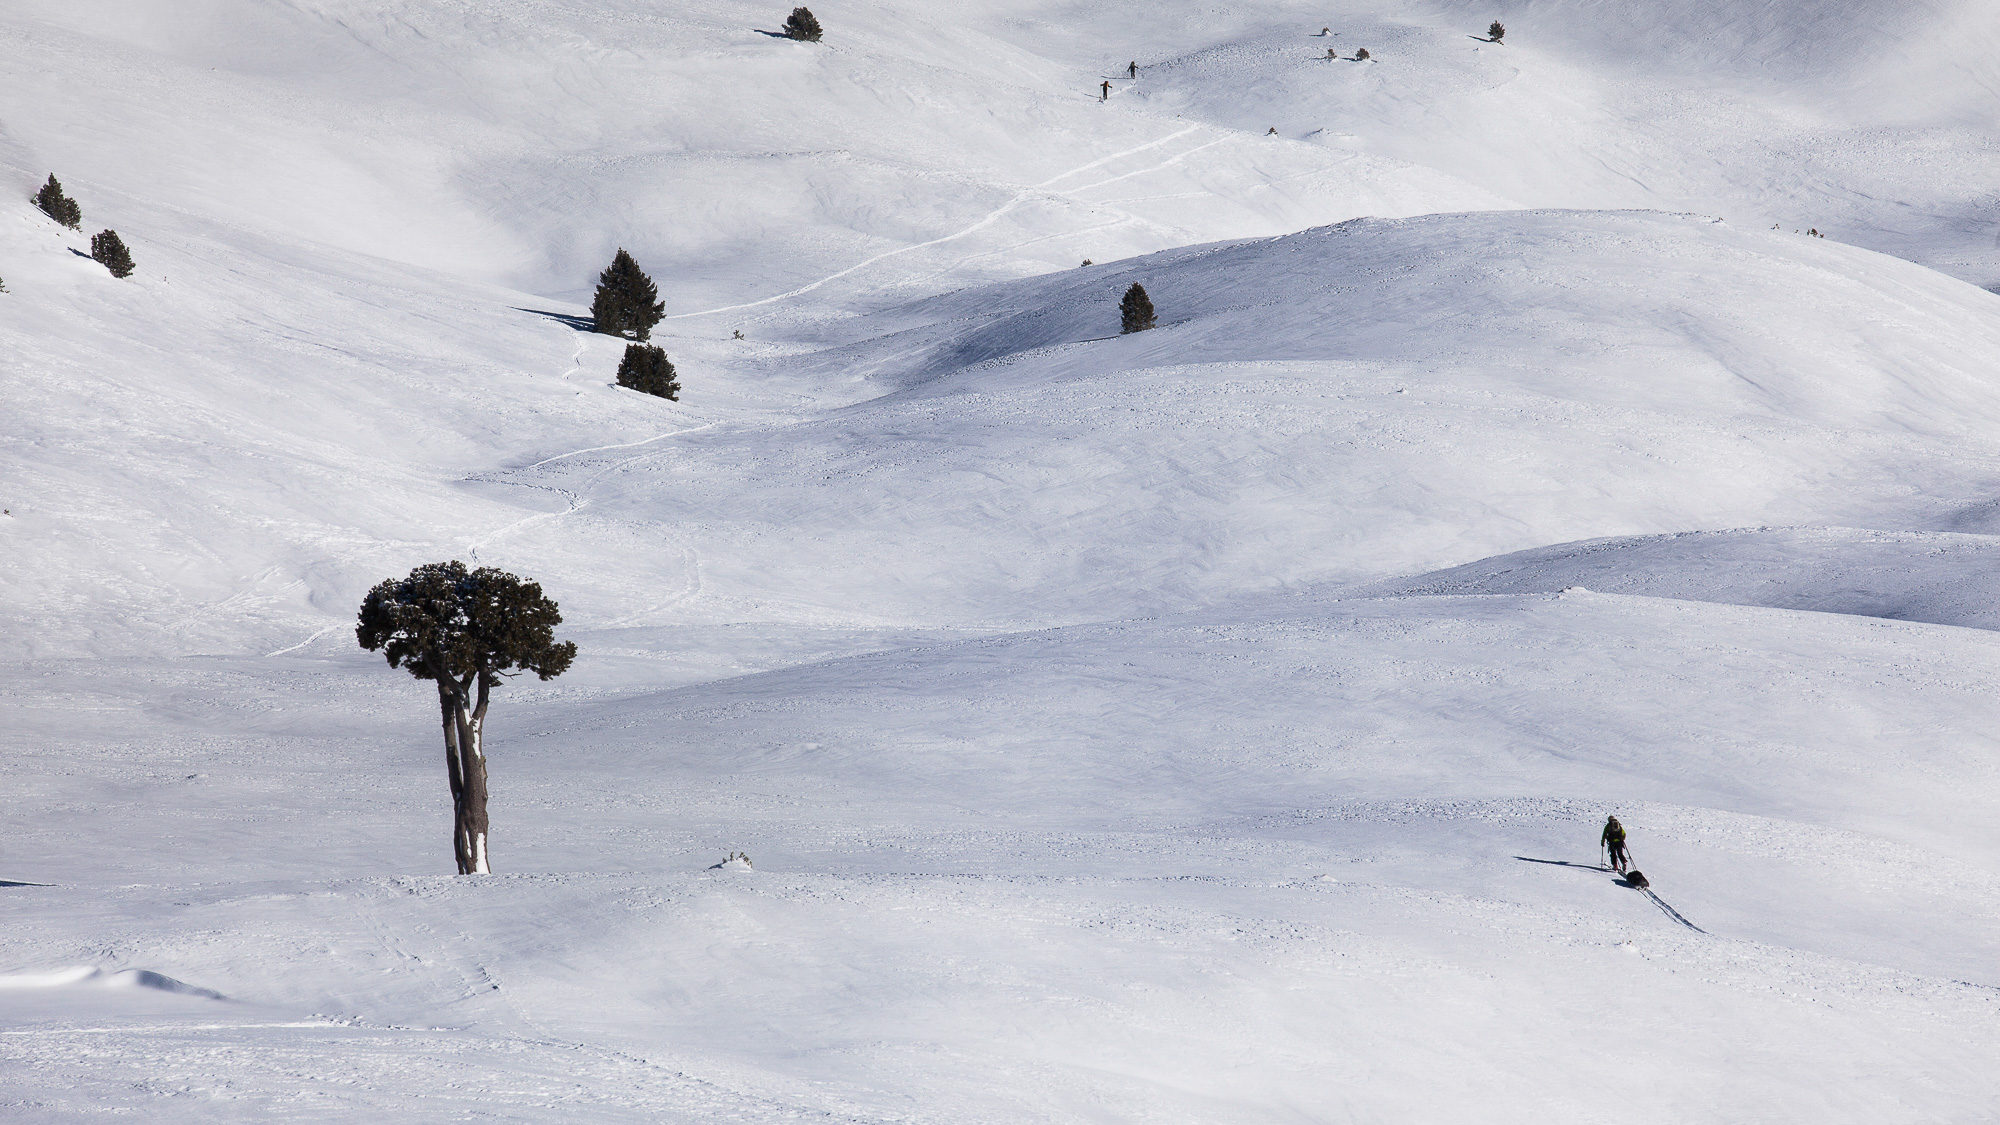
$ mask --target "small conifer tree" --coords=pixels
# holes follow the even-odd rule
[[[1366,48],[1361,48],[1356,51],[1355,61],[1367,61],[1372,57]]]
[[[1505,33],[1505,29],[1502,23],[1496,20],[1490,24],[1489,31],[1489,40],[1495,43],[1501,42]]]
[[[592,305],[595,332],[616,335],[630,335],[641,341],[648,340],[651,328],[663,317],[664,302],[658,301],[655,285],[625,250],[621,247],[615,255],[613,263],[602,272]]]
[[[1121,333],[1126,334],[1150,329],[1156,326],[1155,311],[1147,293],[1139,283],[1134,282],[1121,299]]]
[[[115,231],[107,229],[93,236],[91,242],[91,258],[105,266],[115,278],[124,278],[133,273],[135,267],[127,248]]]
[[[82,214],[79,206],[74,199],[66,196],[58,179],[51,173],[46,184],[32,198],[37,207],[52,219],[73,230],[80,230]]]
[[[784,32],[787,37],[800,41],[819,42],[823,36],[820,24],[808,8],[802,6],[794,9],[784,24]]]
[[[676,379],[677,371],[662,349],[656,346],[635,343],[627,345],[616,376],[617,385],[652,395],[677,401],[680,387]]]

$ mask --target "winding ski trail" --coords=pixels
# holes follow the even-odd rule
[[[761,307],[804,295],[883,261],[964,238],[990,226],[1032,199],[1047,195],[1067,196],[1131,176],[1165,167],[1199,150],[1221,142],[1222,138],[1169,158],[1149,167],[1122,174],[1101,182],[1060,189],[1053,187],[1067,179],[1120,159],[1157,147],[1200,130],[1204,126],[1190,125],[1163,137],[1090,161],[1036,184],[1019,189],[1004,203],[976,222],[947,235],[883,252],[799,287],[757,300],[697,311],[668,315],[663,320],[689,319]]]

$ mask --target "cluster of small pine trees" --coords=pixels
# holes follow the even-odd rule
[[[786,37],[799,41],[818,42],[822,37],[822,30],[820,24],[808,8],[802,6],[794,9],[784,24],[784,33]]]
[[[47,181],[32,199],[35,205],[47,216],[72,230],[80,230],[82,214],[79,204],[65,194],[59,181],[52,172]]]
[[[619,248],[611,265],[602,271],[591,308],[596,332],[632,338],[639,342],[627,345],[616,375],[617,385],[676,401],[679,390],[676,370],[661,348],[646,344],[651,330],[663,317],[664,303],[658,299],[656,286],[624,248]]]
[[[72,230],[81,230],[82,211],[77,201],[66,195],[57,177],[52,172],[47,181],[31,199],[35,206],[51,219]],[[92,236],[90,256],[108,269],[113,276],[121,279],[132,275],[135,267],[128,249],[115,231],[107,229]]]

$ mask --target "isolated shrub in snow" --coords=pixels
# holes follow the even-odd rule
[[[456,560],[418,566],[406,578],[385,580],[371,590],[360,607],[357,638],[364,650],[382,651],[391,667],[402,667],[415,678],[434,681],[438,690],[454,813],[454,845],[459,875],[488,873],[487,766],[482,744],[490,689],[511,673],[530,670],[546,681],[569,669],[577,650],[573,642],[555,642],[552,631],[562,620],[555,602],[543,596],[539,585],[490,567],[471,572]]]
[[[808,8],[796,7],[786,21],[783,29],[787,37],[797,40],[816,42],[822,39],[822,30],[820,25]]]
[[[46,183],[33,198],[35,205],[49,217],[69,228],[79,230],[82,214],[77,202],[63,193],[62,187],[55,175],[51,173]]]
[[[620,247],[612,264],[601,273],[592,308],[596,332],[615,335],[631,334],[640,341],[648,339],[652,327],[662,318],[665,303],[658,301],[655,285],[625,250]]]
[[[1355,61],[1367,61],[1371,57],[1369,51],[1365,48],[1361,48],[1356,51]]]
[[[91,257],[107,268],[114,277],[121,278],[129,276],[134,270],[134,264],[127,248],[115,231],[107,229],[93,236],[91,242]]]
[[[1156,325],[1155,312],[1148,295],[1141,285],[1135,281],[1121,299],[1121,333],[1129,333],[1151,329]]]
[[[617,385],[671,400],[677,400],[679,387],[674,366],[660,347],[643,344],[630,344],[626,348],[616,375]]]
[[[1502,23],[1496,20],[1489,27],[1489,39],[1493,42],[1497,43],[1503,40],[1505,29]]]

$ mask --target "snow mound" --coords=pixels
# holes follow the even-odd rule
[[[77,966],[68,968],[38,972],[0,974],[0,991],[50,989],[83,986],[113,989],[144,989],[215,1000],[227,1000],[225,996],[217,992],[185,983],[169,976],[149,970],[139,969],[107,970],[92,966]]]

